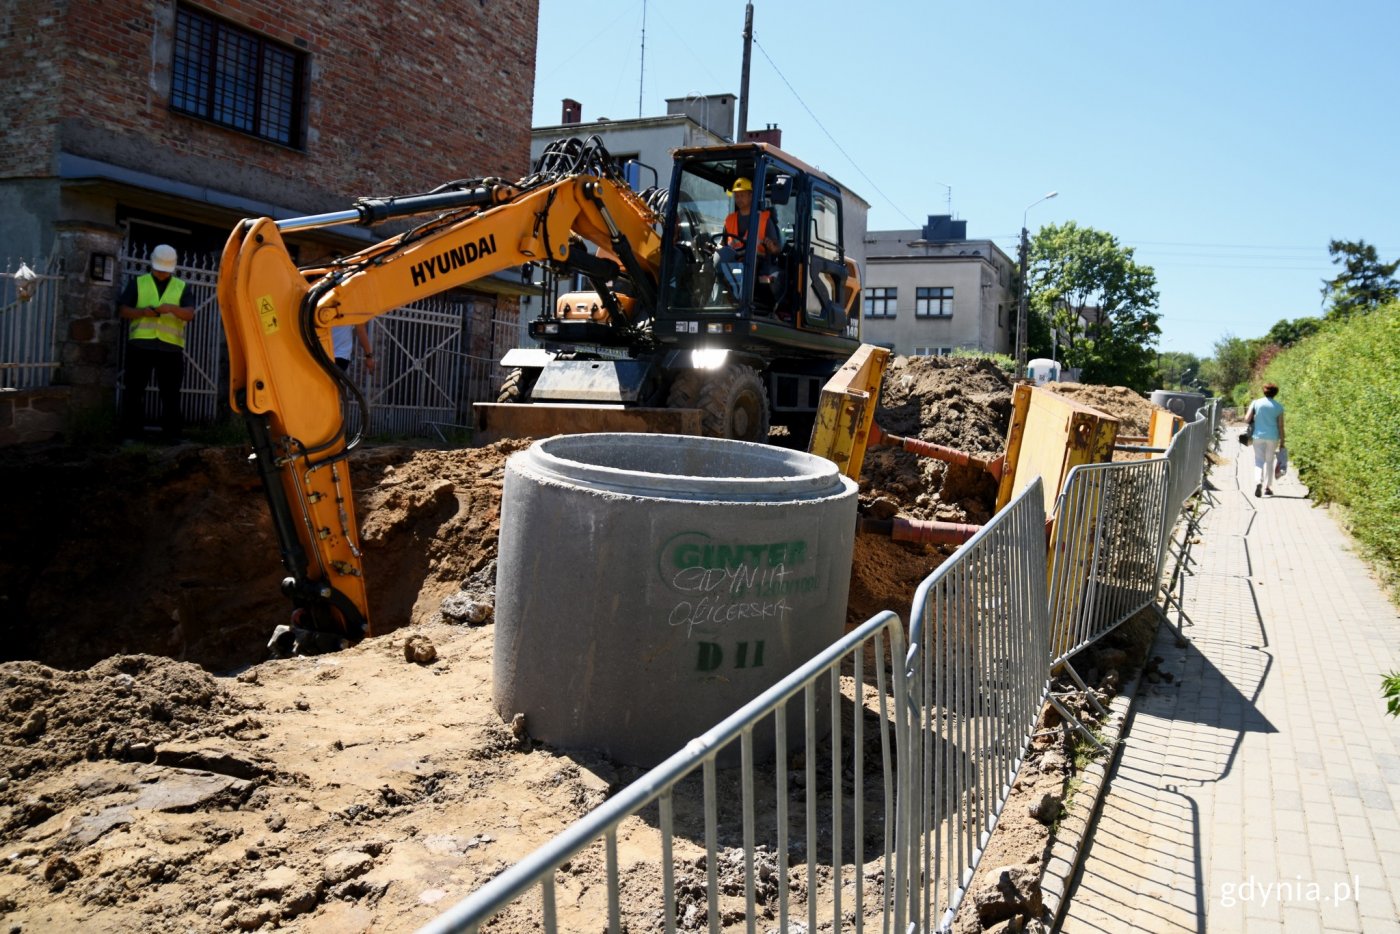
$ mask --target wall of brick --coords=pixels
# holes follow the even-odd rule
[[[70,2],[62,28],[67,44],[57,142],[63,151],[299,209],[322,210],[350,196],[417,192],[454,178],[489,175],[515,178],[527,173],[538,11],[536,0],[460,0],[431,4],[376,0],[347,5],[336,0],[233,0],[199,7],[310,55],[306,151],[298,152],[170,111],[168,104],[175,4],[153,0],[108,0],[104,2]]]
[[[11,2],[0,19],[0,88],[4,89],[4,119],[0,121],[0,178],[32,178],[52,174],[58,119],[64,43],[60,19],[55,10],[56,4]]]

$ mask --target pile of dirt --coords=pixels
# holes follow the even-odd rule
[[[1053,382],[1045,384],[1043,388],[1066,396],[1076,401],[1097,409],[1119,420],[1120,424],[1120,434],[1142,436],[1148,434],[1153,410],[1159,408],[1134,390],[1120,386],[1107,386],[1066,382]]]
[[[991,361],[940,357],[894,357],[887,367],[874,420],[886,432],[933,443],[981,457],[1001,455],[1010,418],[1012,383]],[[895,514],[916,519],[984,525],[996,510],[997,483],[985,471],[922,457],[891,447],[868,448],[860,480],[861,511],[882,518]],[[891,609],[907,617],[917,584],[952,553],[953,548],[901,543],[863,534],[856,539],[847,617],[847,627],[856,626],[881,610]]]
[[[224,731],[227,721],[241,712],[241,705],[199,666],[151,656],[113,656],[82,672],[59,671],[34,662],[0,663],[0,748],[4,748],[4,783],[0,790],[0,834],[7,835],[17,827],[32,825],[53,813],[53,801],[26,801],[27,779],[83,760],[154,761],[157,744],[178,736],[189,740]]]

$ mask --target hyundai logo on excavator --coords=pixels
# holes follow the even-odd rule
[[[439,275],[447,275],[452,271],[496,252],[496,247],[494,234],[480,238],[476,243],[468,242],[444,251],[411,267],[412,284],[416,287],[424,284]]]

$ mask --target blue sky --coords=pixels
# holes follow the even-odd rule
[[[911,228],[950,207],[974,238],[992,238],[1013,257],[1025,208],[1052,189],[1059,195],[1029,210],[1028,227],[1071,220],[1111,233],[1157,273],[1163,333],[1160,348],[1207,355],[1221,335],[1260,336],[1278,319],[1319,314],[1321,280],[1333,274],[1326,246],[1330,239],[1367,240],[1387,262],[1400,256],[1400,120],[1400,3],[1375,0],[1329,4],[1228,0],[1171,2],[952,3],[945,0],[755,0],[748,126],[779,125],[785,150],[826,170],[870,202],[871,229]],[[664,114],[666,97],[739,92],[744,1],[541,0],[534,124],[557,124],[563,97],[582,101],[584,121]]]

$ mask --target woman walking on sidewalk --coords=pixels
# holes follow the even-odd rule
[[[1279,387],[1273,383],[1265,383],[1263,390],[1264,396],[1250,403],[1246,418],[1251,433],[1255,464],[1256,485],[1254,491],[1254,496],[1273,495],[1271,487],[1275,472],[1278,449],[1283,446],[1285,437],[1284,406],[1275,400]]]

